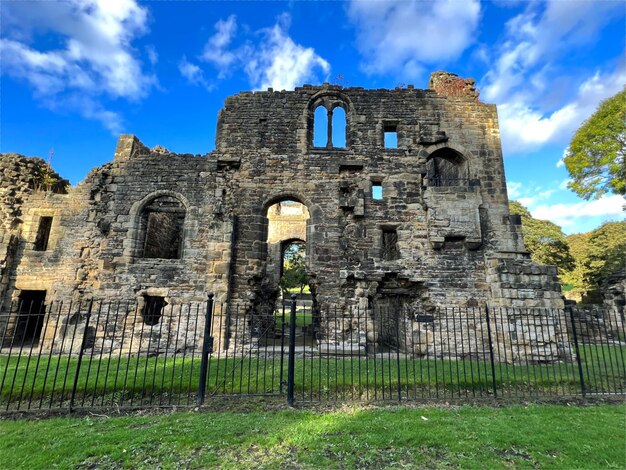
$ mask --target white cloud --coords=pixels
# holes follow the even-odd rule
[[[252,83],[261,90],[271,87],[278,90],[290,90],[315,76],[315,71],[320,70],[326,77],[330,71],[330,64],[324,59],[315,53],[314,48],[306,48],[296,43],[287,35],[283,25],[279,22],[270,29],[264,32],[265,38],[255,55],[259,55],[256,60],[249,61],[245,69]]]
[[[511,101],[500,104],[498,110],[503,143],[505,154],[523,151],[549,143],[566,143],[585,119],[592,115],[601,101],[615,94],[623,87],[626,80],[626,70],[619,66],[612,74],[601,74],[597,72],[580,85],[574,99],[552,113],[545,113],[534,107],[525,98],[519,99],[514,97]]]
[[[182,76],[186,78],[189,82],[195,85],[201,86],[209,90],[213,90],[214,86],[208,83],[204,76],[202,69],[198,65],[188,62],[187,58],[184,55],[178,65],[178,68]]]
[[[68,109],[81,112],[85,117],[102,121],[112,130],[119,130],[120,119],[114,112],[104,110],[98,99],[99,95],[136,100],[145,97],[156,83],[156,77],[144,73],[131,45],[133,39],[145,33],[147,29],[147,10],[132,0],[72,0],[67,2],[38,2],[35,8],[29,3],[11,2],[4,5],[2,20],[5,25],[5,37],[0,40],[0,51],[3,60],[2,73],[27,82],[33,89],[37,98],[52,109]],[[57,47],[44,50],[35,40],[37,33],[60,39]]]
[[[559,183],[558,188],[561,190],[567,190],[568,188],[568,184],[569,184],[571,180],[569,178],[564,180]]]
[[[291,17],[287,14],[281,14],[272,28],[264,28],[255,32],[250,36],[261,39],[255,43],[249,39],[238,45],[233,44],[237,39],[237,30],[246,28],[238,28],[235,15],[231,15],[225,20],[218,21],[215,25],[215,34],[209,38],[199,59],[210,64],[217,69],[217,79],[224,79],[236,68],[243,70],[247,76],[251,86],[258,90],[273,88],[279,90],[290,90],[308,81],[317,81],[320,73],[326,79],[330,71],[330,64],[315,52],[313,48],[303,46],[294,42],[287,32]],[[197,66],[186,63],[184,68],[179,68],[182,74],[193,83],[204,72]]]
[[[148,58],[149,61],[152,66],[156,65],[158,61],[158,54],[154,46],[150,45],[146,47],[146,51]]]
[[[523,186],[523,183],[519,182],[511,181],[507,181],[507,190],[509,199],[516,199],[521,196],[521,190]]]
[[[549,220],[561,226],[566,233],[570,233],[577,230],[577,224],[589,218],[599,218],[603,220],[607,220],[624,219],[626,215],[624,208],[626,201],[624,197],[617,195],[604,196],[597,200],[580,202],[569,204],[562,203],[551,205],[541,205],[531,209],[531,213],[535,218]]]
[[[480,3],[476,0],[457,1],[443,0],[435,2],[392,0],[381,2],[352,0],[348,8],[348,17],[357,27],[357,46],[364,58],[364,68],[369,73],[385,73],[402,71],[407,77],[414,77],[423,70],[422,64],[433,64],[458,58],[473,41],[480,17]]]
[[[618,92],[626,80],[626,72],[622,58],[613,71],[594,71],[590,74],[581,75],[580,70],[573,68],[566,73],[559,69],[558,61],[568,52],[592,43],[601,33],[602,28],[609,22],[623,14],[623,6],[618,2],[576,2],[576,9],[568,2],[554,0],[547,2],[530,2],[524,11],[507,22],[505,36],[496,54],[494,67],[483,77],[481,87],[483,100],[498,104],[500,124],[505,155],[511,153],[522,152],[550,143],[564,144],[583,121],[594,112],[600,101]]]
[[[236,61],[237,57],[233,52],[227,50],[237,30],[236,19],[235,15],[231,15],[225,20],[219,20],[215,25],[216,33],[206,42],[201,58],[205,61],[211,63],[219,69],[219,78],[224,78],[229,71],[231,65]]]
[[[530,209],[540,203],[551,199],[552,195],[556,193],[559,189],[557,185],[552,185],[549,189],[545,189],[541,186],[535,183],[525,184],[520,182],[510,181],[507,183],[508,195],[510,200],[516,200],[524,206]]]

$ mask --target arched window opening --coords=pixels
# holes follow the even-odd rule
[[[328,144],[328,114],[326,108],[321,105],[316,108],[314,115],[314,128],[313,147],[326,147]]]
[[[146,258],[173,259],[181,258],[182,254],[184,220],[186,212],[185,208],[179,200],[172,196],[159,196],[150,201],[143,209],[141,215],[141,241],[139,257]]]
[[[335,95],[326,95],[315,99],[308,109],[312,116],[309,122],[309,145],[314,148],[320,149],[324,148],[329,149],[341,149],[349,146],[349,128],[348,117],[350,106],[346,99]]]
[[[446,148],[435,151],[428,160],[427,169],[427,176],[429,181],[432,186],[460,186],[468,184],[466,169],[466,164],[464,158],[457,152],[449,148]]]
[[[332,114],[332,139],[331,146],[339,148],[346,148],[346,115],[345,111],[342,107],[338,106],[333,109]]]

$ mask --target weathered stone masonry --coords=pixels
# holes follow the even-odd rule
[[[306,85],[293,91],[244,92],[228,98],[218,118],[216,150],[206,155],[174,154],[160,147],[148,149],[134,135],[121,135],[112,162],[92,171],[82,183],[62,195],[20,185],[28,170],[26,157],[2,156],[3,169],[18,161],[17,174],[3,174],[0,197],[0,298],[6,304],[26,290],[45,291],[46,300],[101,298],[138,301],[157,296],[172,304],[205,300],[207,292],[215,292],[218,301],[244,305],[249,315],[275,301],[277,282],[272,256],[268,256],[268,208],[277,201],[296,200],[308,209],[306,236],[308,272],[317,307],[332,305],[348,313],[350,308],[402,303],[404,310],[434,312],[437,307],[462,306],[563,307],[555,267],[535,265],[525,250],[516,218],[509,215],[496,106],[479,103],[473,83],[450,74],[436,73],[428,89],[368,90],[356,87]],[[338,107],[346,111],[345,147],[314,147],[315,111],[321,105],[331,117]],[[49,245],[45,251],[33,250],[40,217],[53,217]],[[397,148],[384,148],[385,132],[397,135]],[[383,199],[373,199],[372,186],[381,185]],[[176,245],[174,250],[159,251],[159,244]],[[19,200],[6,196],[19,193]]]

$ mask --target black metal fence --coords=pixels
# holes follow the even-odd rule
[[[449,308],[417,313],[407,304],[376,305],[371,308],[330,308],[317,312],[295,300],[262,315],[238,305],[214,305],[211,297],[207,302],[176,305],[159,302],[142,305],[119,302],[45,303],[36,301],[16,303],[0,315],[0,410],[67,409],[102,407],[196,406],[215,396],[246,396],[259,395],[285,397],[289,403],[300,402],[362,400],[468,400],[484,398],[526,399],[599,395],[624,395],[626,387],[626,343],[623,313],[592,309]]]

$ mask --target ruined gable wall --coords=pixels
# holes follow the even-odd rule
[[[108,297],[132,299],[143,294],[157,295],[182,301],[206,301],[206,292],[211,291],[217,294],[219,300],[226,300],[232,224],[229,216],[222,211],[217,164],[214,158],[173,154],[163,150],[153,151],[145,147],[133,136],[127,135],[120,138],[113,163],[98,173],[103,182],[94,197],[101,201],[93,216],[97,223],[107,228],[101,239],[96,256],[99,260],[98,289]],[[179,200],[186,210],[183,229],[182,255],[179,259],[146,258],[141,256],[144,240],[140,222],[143,207],[158,196],[171,196]]]
[[[64,229],[60,222],[60,214],[67,210],[66,205],[69,196],[65,194],[67,182],[54,172],[45,161],[39,158],[30,158],[15,154],[1,154],[0,162],[0,304],[10,302],[21,289],[47,290],[50,294],[55,281],[70,274],[70,269],[59,269],[59,259],[65,248],[63,238]],[[53,217],[47,251],[34,251],[34,244],[40,219],[44,216]],[[16,283],[16,278],[19,272],[30,273],[28,279],[21,283]]]
[[[520,248],[505,237],[512,230],[507,224],[508,209],[495,107],[463,98],[449,99],[428,91],[411,89],[391,90],[328,87],[304,87],[292,92],[243,93],[230,98],[221,114],[217,140],[218,158],[238,159],[240,166],[233,174],[233,192],[227,195],[229,205],[240,220],[240,227],[234,291],[235,299],[247,299],[251,286],[258,286],[264,275],[265,245],[264,208],[274,197],[292,197],[306,204],[311,212],[310,266],[320,299],[332,303],[348,300],[362,303],[376,291],[378,282],[388,273],[394,273],[433,293],[431,301],[443,304],[477,297],[484,300],[489,293],[485,276],[484,255],[508,249],[513,252]],[[348,144],[346,149],[312,149],[309,144],[312,115],[311,103],[323,96],[337,97],[347,106]],[[446,146],[457,149],[467,158],[467,178],[479,179],[480,186],[469,188],[430,188],[423,179],[429,153]],[[396,229],[401,260],[381,261],[381,231],[386,225]],[[398,149],[383,149],[383,129],[386,122],[397,123]],[[439,250],[432,247],[429,230],[436,224],[448,227]],[[478,242],[457,252],[455,241],[449,244],[452,250],[446,251],[445,237],[466,239],[473,233]],[[372,201],[371,181],[382,181],[384,201]],[[436,211],[453,216],[428,219]],[[480,207],[485,216],[482,221]]]
[[[144,294],[203,301],[206,291],[216,292],[219,299],[253,303],[267,287],[267,207],[280,200],[295,199],[307,205],[310,215],[307,238],[310,279],[321,303],[366,305],[384,291],[411,290],[429,305],[466,305],[496,297],[505,305],[514,289],[522,289],[525,278],[506,285],[506,260],[516,260],[529,276],[551,276],[547,271],[535,274],[519,238],[519,227],[510,224],[495,106],[482,104],[472,97],[448,97],[426,89],[366,90],[328,86],[305,86],[293,92],[246,92],[229,98],[219,117],[216,151],[206,156],[178,155],[161,148],[148,149],[133,136],[121,136],[113,162],[93,171],[66,199],[33,200],[23,206],[31,212],[29,238],[42,211],[65,211],[58,223],[63,235],[57,249],[43,256],[52,262],[48,265],[25,264],[16,270],[16,280],[25,283],[37,273],[50,280],[57,297],[94,296],[132,300]],[[142,242],[141,212],[154,197],[175,196],[186,208],[181,259],[149,259],[140,256]],[[310,145],[315,105],[321,103],[340,104],[347,113],[347,148],[314,148]],[[426,172],[432,154],[447,147],[463,154],[463,185],[434,187]],[[391,230],[397,237],[397,259],[386,259],[382,254],[385,236]],[[384,148],[383,133],[390,124],[397,130],[398,148]],[[382,183],[383,200],[373,200],[372,182]]]

